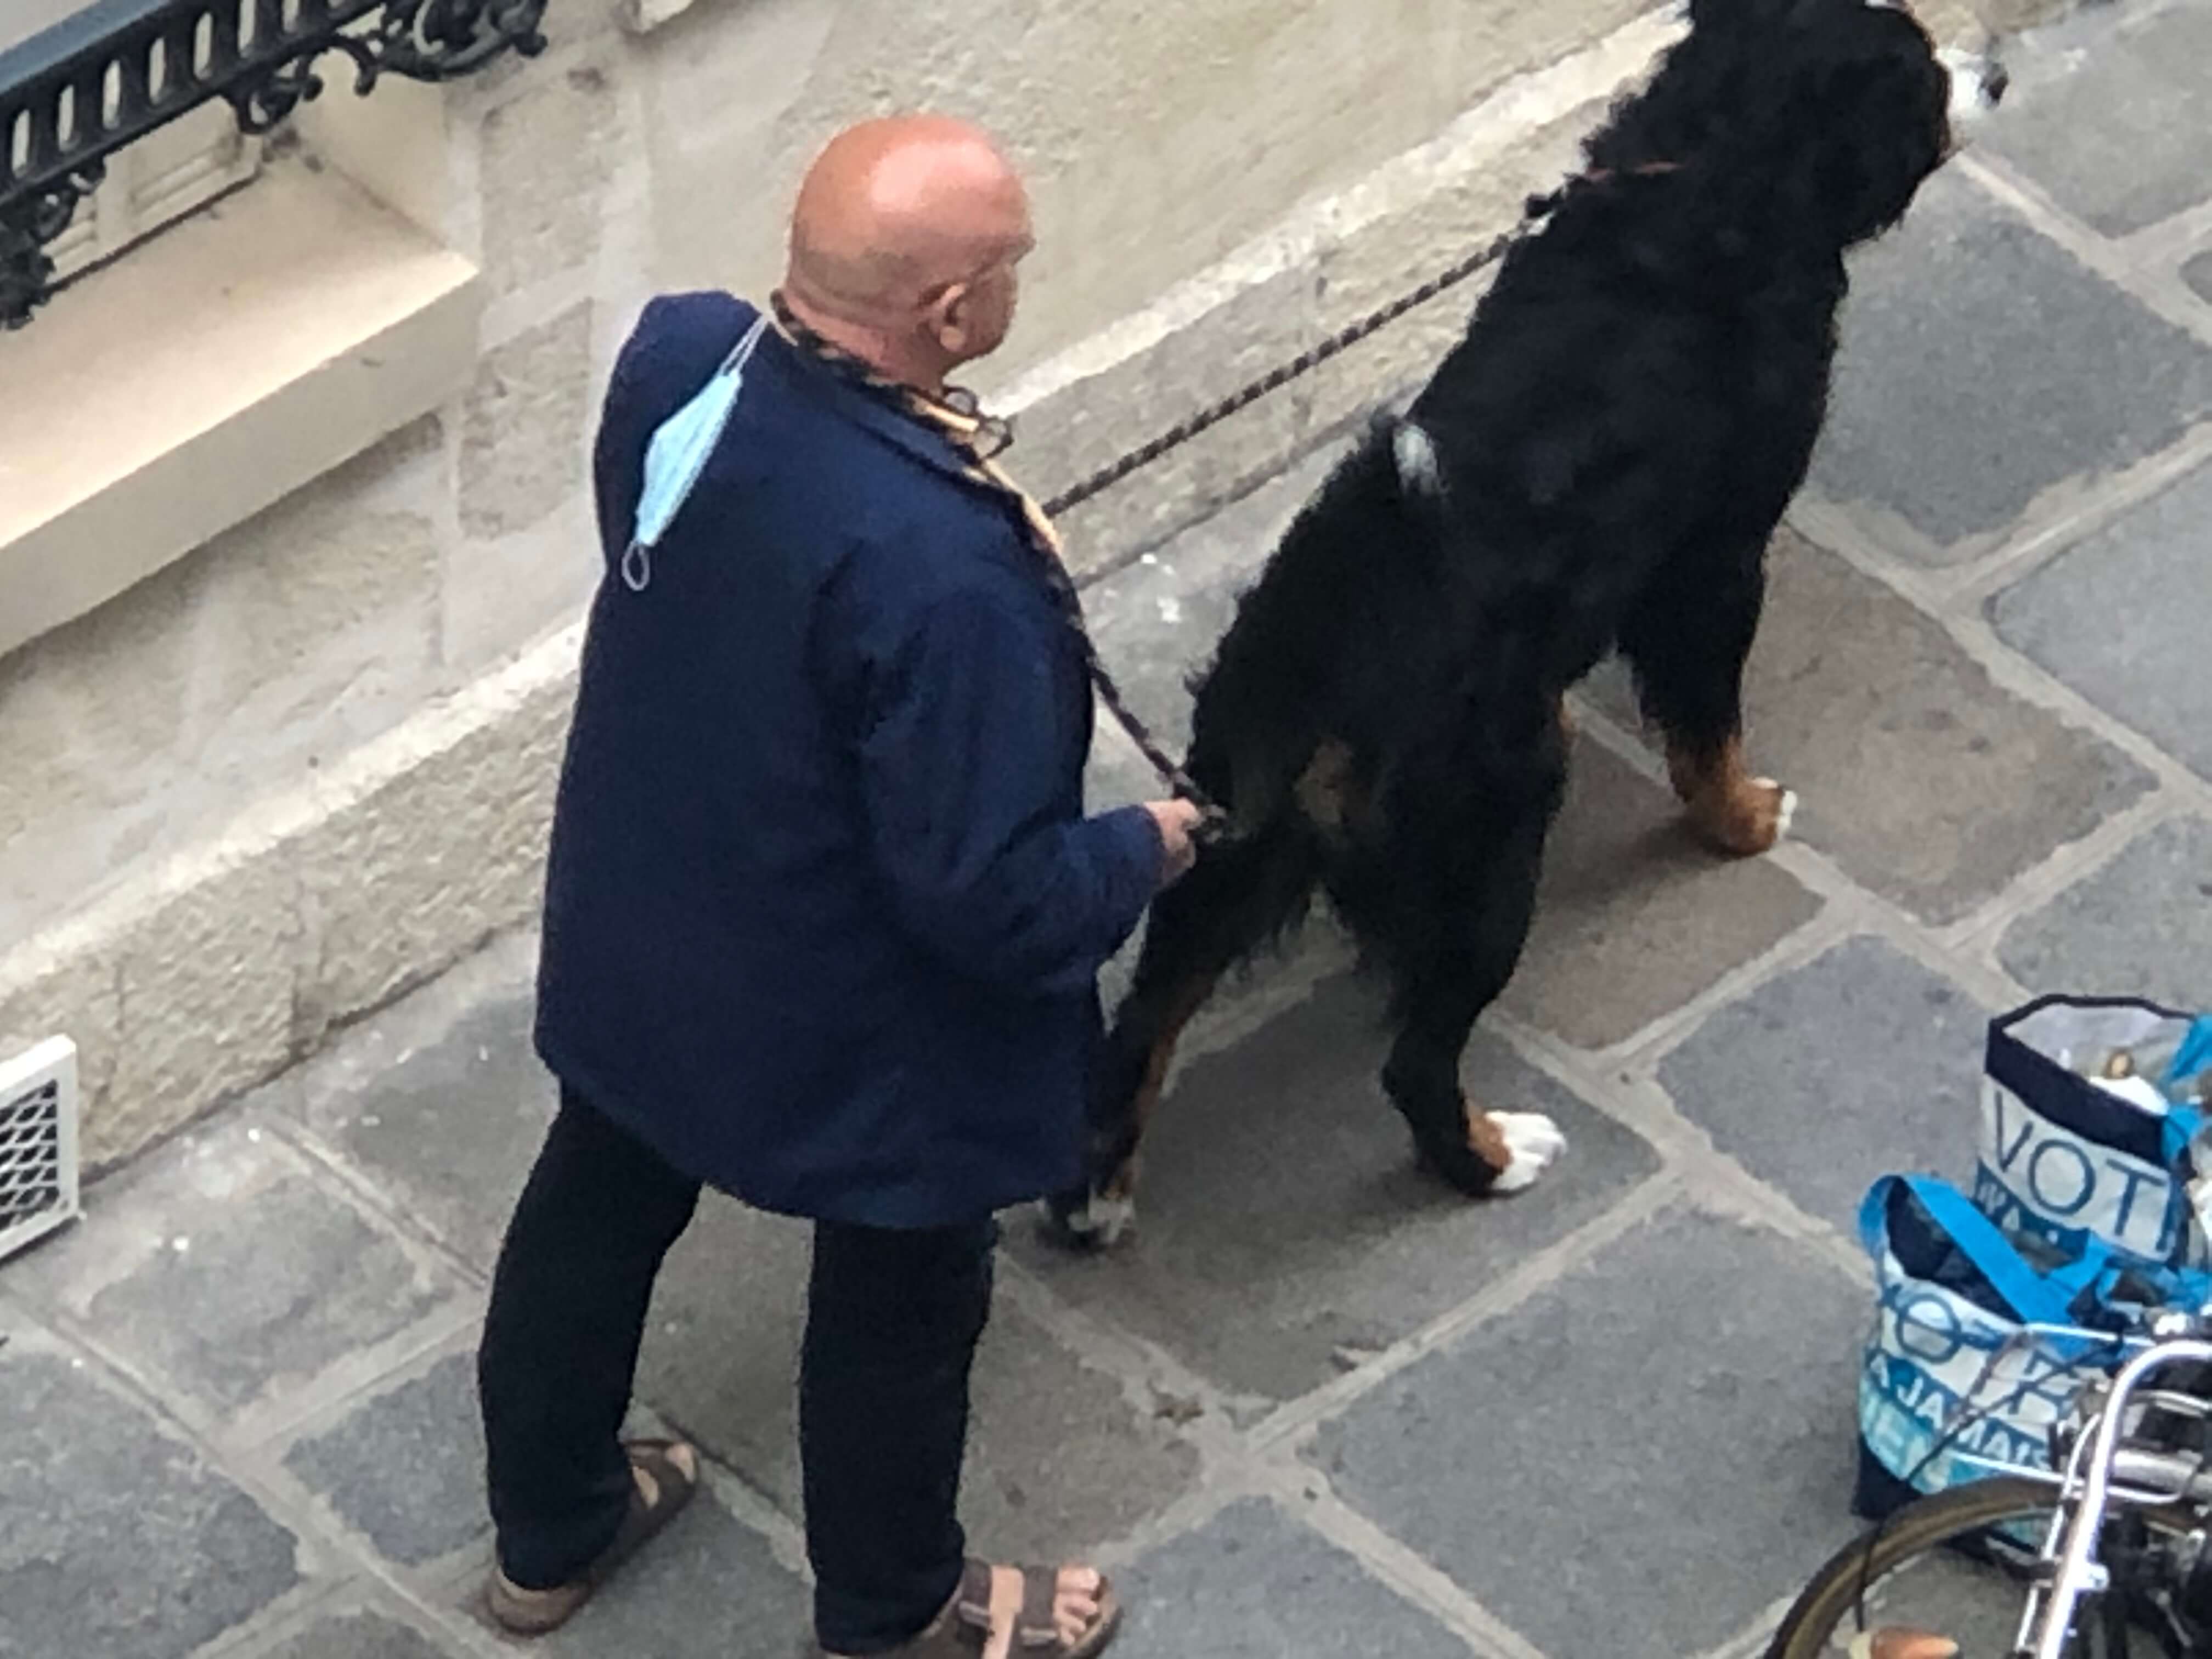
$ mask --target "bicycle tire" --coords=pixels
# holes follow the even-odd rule
[[[2019,1477],[1995,1477],[1956,1486],[1908,1503],[1879,1528],[1872,1528],[1840,1551],[1817,1571],[1789,1610],[1766,1651],[1765,1659],[1830,1659],[1838,1650],[1829,1644],[1853,1619],[1863,1586],[1873,1587],[1920,1557],[2008,1522],[2033,1521],[2040,1533],[2056,1504],[2057,1491],[2048,1483]],[[2134,1510],[2155,1529],[2185,1532],[2192,1522],[2186,1514],[2157,1510]]]

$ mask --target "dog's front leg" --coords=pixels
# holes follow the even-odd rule
[[[1795,794],[1771,778],[1752,776],[1743,762],[1741,738],[1731,736],[1717,744],[1675,738],[1670,733],[1668,749],[1669,776],[1693,829],[1714,848],[1735,856],[1753,856],[1771,850],[1788,832],[1796,805]]]
[[[1620,642],[1634,672],[1644,713],[1665,734],[1670,779],[1698,836],[1721,851],[1740,857],[1764,854],[1788,833],[1796,796],[1771,779],[1751,775],[1742,755],[1741,681],[1764,600],[1763,537],[1733,551],[1667,567],[1625,621]]]

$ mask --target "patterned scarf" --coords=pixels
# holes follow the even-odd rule
[[[1066,564],[1059,533],[1040,506],[994,461],[1013,438],[1010,423],[982,413],[972,392],[951,387],[940,399],[884,375],[861,359],[823,337],[797,317],[779,289],[769,296],[776,321],[793,343],[844,380],[915,422],[943,435],[965,460],[963,477],[1017,507],[1028,532],[1033,566],[1079,647],[1087,677],[1100,702],[1175,793],[1194,803],[1206,813],[1217,836],[1225,823],[1225,814],[1166,751],[1130,707],[1098,654],[1085,624],[1079,592]]]

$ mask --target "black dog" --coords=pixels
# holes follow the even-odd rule
[[[1949,151],[1953,76],[1909,13],[1856,0],[1692,0],[1690,32],[1585,148],[1589,170],[1530,210],[1542,224],[1510,252],[1468,331],[1401,422],[1382,422],[1304,509],[1249,593],[1196,690],[1188,772],[1228,808],[1234,831],[1160,901],[1093,1089],[1088,1189],[1055,1198],[1051,1212],[1069,1237],[1107,1242],[1128,1218],[1138,1145],[1181,1030],[1227,969],[1299,920],[1318,885],[1392,985],[1395,1038],[1382,1079],[1425,1164],[1470,1195],[1525,1188],[1565,1146],[1548,1119],[1475,1110],[1462,1097],[1457,1066],[1474,1022],[1512,975],[1527,934],[1546,834],[1562,798],[1568,750],[1562,696],[1613,647],[1626,654],[1695,829],[1725,854],[1761,854],[1786,830],[1791,797],[1743,767],[1739,682],[1762,608],[1764,549],[1803,477],[1825,414],[1846,249],[1893,226]]]

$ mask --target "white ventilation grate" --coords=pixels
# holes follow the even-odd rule
[[[12,1060],[0,1063],[0,1258],[4,1258],[74,1218],[79,1211],[77,1127],[76,1050],[68,1039],[57,1036]]]

